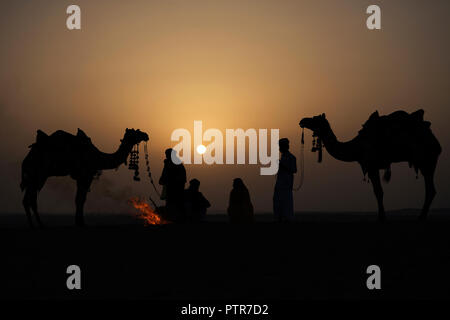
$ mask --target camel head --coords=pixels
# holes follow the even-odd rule
[[[328,128],[329,128],[329,124],[324,113],[323,114],[309,118],[303,118],[300,122],[299,124],[301,128],[305,128],[309,129],[313,132],[313,136],[318,136],[320,137],[323,132]]]
[[[132,145],[138,144],[143,141],[148,141],[149,137],[147,133],[143,132],[138,129],[137,130],[133,129],[128,129],[127,127],[123,140],[122,138],[122,142],[131,144]]]
[[[303,118],[299,124],[302,129],[305,128],[309,129],[313,131],[313,135],[312,152],[318,152],[318,163],[322,162],[322,146],[323,148],[322,138],[324,134],[330,127],[328,122],[324,113],[322,115],[311,117],[313,118]],[[302,134],[302,144],[303,142],[303,132]]]

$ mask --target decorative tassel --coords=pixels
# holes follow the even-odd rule
[[[128,168],[135,171],[134,174],[133,180],[136,181],[140,181],[139,174],[139,146],[140,145],[136,144],[130,153],[130,159]]]
[[[319,137],[317,140],[318,159],[318,163],[321,163],[322,161],[322,141]]]

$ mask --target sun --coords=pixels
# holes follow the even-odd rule
[[[206,147],[203,145],[198,145],[196,150],[198,150],[196,151],[200,154],[204,154],[206,151]]]

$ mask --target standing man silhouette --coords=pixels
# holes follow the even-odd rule
[[[165,151],[166,158],[164,161],[164,167],[159,182],[165,190],[165,193],[163,190],[164,198],[166,201],[166,209],[171,217],[173,219],[178,222],[184,221],[185,218],[184,213],[184,188],[186,181],[186,171],[182,163],[176,164],[172,161],[172,156],[177,158],[176,151],[170,148]]]
[[[274,191],[273,202],[273,208],[275,216],[279,221],[288,221],[292,220],[294,215],[293,204],[293,185],[294,175],[297,171],[296,159],[294,155],[289,152],[289,141],[286,137],[279,140],[279,149],[281,153],[281,157],[279,161],[279,167]]]

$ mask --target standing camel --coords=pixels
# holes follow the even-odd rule
[[[310,129],[318,139],[320,148],[322,142],[330,155],[339,160],[349,162],[355,161],[359,163],[364,174],[368,173],[377,201],[380,222],[385,219],[385,212],[383,204],[383,190],[381,184],[379,170],[385,168],[384,181],[389,182],[391,174],[390,168],[391,163],[408,162],[410,167],[413,166],[417,174],[419,169],[424,177],[425,185],[425,199],[420,218],[425,219],[436,192],[434,184],[434,173],[441,150],[440,144],[430,129],[430,122],[423,120],[424,110],[419,110],[410,114],[403,111],[397,111],[385,116],[379,116],[378,112],[373,113],[355,138],[347,142],[339,142],[324,114],[310,118],[304,118],[299,122],[300,127]]]
[[[125,162],[133,147],[142,141],[148,141],[149,137],[146,133],[139,130],[127,129],[117,151],[111,154],[101,152],[92,144],[91,139],[79,128],[76,136],[60,130],[49,136],[38,129],[36,142],[30,146],[30,151],[23,161],[22,166],[22,176],[21,189],[25,192],[23,203],[29,223],[33,226],[30,207],[33,211],[39,225],[42,226],[37,207],[37,195],[44,185],[48,177],[55,176],[69,176],[77,182],[77,191],[75,200],[76,208],[76,226],[84,226],[83,210],[89,188],[94,177],[99,171],[116,168]]]

